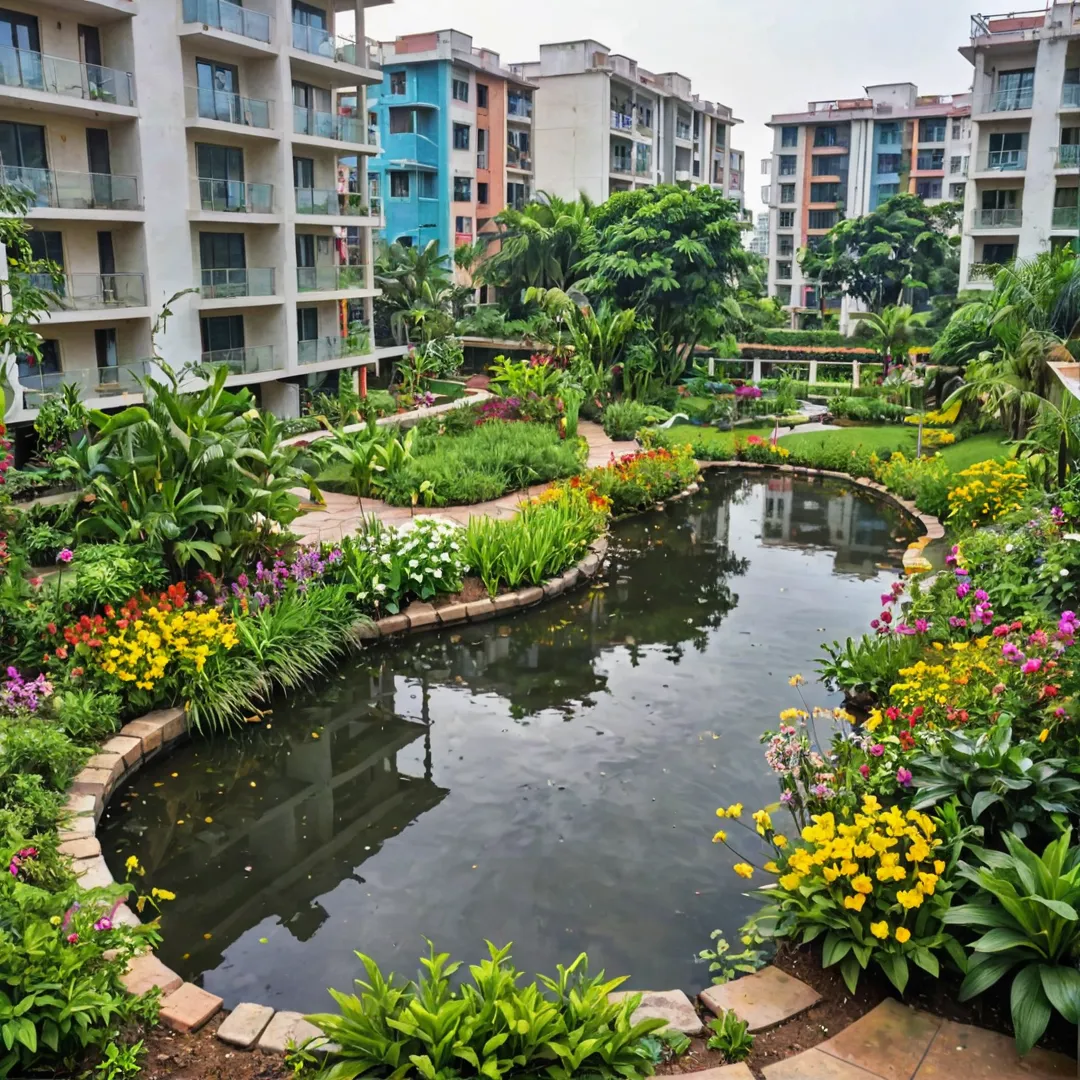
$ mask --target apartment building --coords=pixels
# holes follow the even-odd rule
[[[996,16],[972,15],[970,42],[959,50],[973,64],[972,163],[966,186],[964,235],[961,252],[961,287],[990,287],[993,265],[1033,256],[1046,249],[1076,241],[1080,235],[1078,188],[1080,184],[1080,3],[1050,3],[1045,10]]]
[[[948,96],[920,95],[914,83],[870,85],[859,98],[810,102],[804,112],[774,115],[768,125],[774,130],[774,145],[763,194],[767,194],[770,218],[769,295],[794,308],[816,308],[819,302],[814,283],[803,278],[796,254],[826,234],[841,218],[865,215],[901,191],[917,195],[929,202],[964,198],[972,143],[970,93]]]
[[[692,92],[690,78],[675,72],[657,74],[640,67],[635,59],[612,52],[594,39],[540,45],[539,60],[511,65],[511,69],[537,86],[534,127],[537,158],[536,187],[568,199],[584,194],[597,203],[615,193],[660,183],[708,184],[743,203],[742,153],[731,148],[731,136],[737,121],[729,107],[704,100]]]
[[[746,246],[749,251],[766,258],[769,253],[769,235],[770,215],[767,211],[757,214],[753,233],[748,235]]]
[[[364,192],[368,159],[379,149],[366,124],[335,110],[335,93],[344,86],[364,87],[382,80],[363,35],[365,8],[387,0],[252,0],[243,7],[225,0],[5,0],[0,12],[0,164],[5,182],[29,191],[32,248],[63,268],[63,285],[40,327],[42,360],[8,359],[8,379],[19,388],[6,413],[10,422],[33,420],[44,394],[66,381],[79,385],[88,404],[105,409],[142,400],[137,377],[152,370],[151,325],[166,299],[180,293],[156,348],[177,371],[193,361],[226,365],[231,386],[252,386],[264,406],[283,415],[297,414],[300,386],[337,369],[375,364],[371,340],[373,286],[371,232],[379,223],[363,198],[346,191],[339,164],[345,155],[358,156]],[[345,11],[356,21],[357,42],[338,36],[335,23]]]
[[[379,46],[384,78],[369,94],[370,122],[380,130],[383,151],[373,164],[376,185],[385,207],[385,238],[420,247],[435,239],[444,253],[494,230],[493,218],[507,206],[521,207],[534,193],[533,100],[535,85],[502,66],[497,53],[474,46],[472,37],[454,30],[404,36]]]

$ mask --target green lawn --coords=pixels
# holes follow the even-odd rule
[[[942,449],[942,454],[952,470],[958,472],[979,461],[1008,456],[1012,450],[1004,441],[1004,435],[1000,432],[985,432]]]
[[[743,426],[730,431],[720,431],[715,428],[707,426],[702,427],[680,423],[670,428],[672,436],[694,442],[712,444],[725,447],[728,451],[733,452],[735,437],[745,440],[749,435],[756,435],[764,438],[770,436],[774,430],[773,425],[763,426]]]

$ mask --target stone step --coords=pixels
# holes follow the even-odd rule
[[[220,1040],[245,1050],[250,1049],[258,1040],[273,1017],[275,1010],[271,1007],[253,1003],[241,1003],[223,1020],[216,1033]]]
[[[725,984],[713,986],[701,992],[699,999],[713,1014],[718,1015],[733,1009],[737,1016],[748,1023],[750,1032],[754,1033],[768,1030],[806,1011],[820,1001],[820,995],[811,987],[771,965],[752,974],[746,975]]]
[[[755,1080],[754,1075],[745,1063],[738,1063],[709,1069],[682,1074],[678,1074],[680,1080]]]
[[[703,1024],[692,1003],[682,990],[670,990],[668,991],[617,991],[609,994],[609,1001],[619,1002],[637,993],[642,995],[641,1004],[634,1013],[632,1019],[634,1023],[647,1019],[659,1018],[665,1020],[670,1027],[687,1035],[697,1035],[703,1031]]]

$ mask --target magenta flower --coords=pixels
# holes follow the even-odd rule
[[[884,754],[885,748],[883,744],[875,744],[869,748],[869,753],[873,756],[880,757]]]
[[[70,563],[73,558],[73,552],[68,548],[64,548],[57,554],[57,561],[66,564]]]
[[[113,929],[113,925],[111,919],[107,916],[102,916],[94,925],[94,929],[97,931],[108,931]]]
[[[1032,674],[1038,672],[1042,665],[1042,660],[1039,658],[1033,658],[1028,660],[1022,665],[1021,670],[1022,674]]]
[[[869,766],[864,763],[859,766],[859,771],[862,777],[866,780],[869,776]]]
[[[955,590],[957,598],[962,599],[966,597],[971,590],[970,584],[966,582],[962,582],[957,585]]]
[[[903,787],[909,787],[912,782],[912,775],[911,771],[903,767],[897,769],[896,779],[898,784]]]
[[[919,617],[915,622],[915,629],[917,633],[926,633],[929,628],[929,624],[927,620]]]
[[[1026,658],[1024,653],[1011,641],[1002,646],[1002,654],[1003,658],[1011,663],[1023,663]]]

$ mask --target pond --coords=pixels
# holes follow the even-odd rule
[[[403,974],[414,975],[426,936],[460,960],[479,959],[485,940],[514,943],[514,959],[524,970],[548,972],[587,949],[595,970],[631,975],[634,988],[699,990],[709,975],[695,956],[718,927],[732,940],[755,902],[743,896],[730,851],[711,844],[717,806],[739,800],[752,810],[777,798],[757,741],[780,710],[799,703],[787,680],[796,671],[811,677],[820,642],[862,632],[895,574],[912,527],[901,515],[842,483],[804,481],[787,474],[714,474],[696,498],[616,525],[607,568],[590,588],[514,617],[372,647],[319,678],[310,692],[276,702],[272,714],[230,737],[198,738],[141,771],[111,802],[98,835],[116,877],[132,853],[147,867],[146,882],[178,894],[164,909],[162,960],[234,1005],[245,1000],[307,1011],[330,1007],[326,986],[349,990],[361,968],[354,949]],[[839,699],[811,686],[811,704],[836,705]]]

